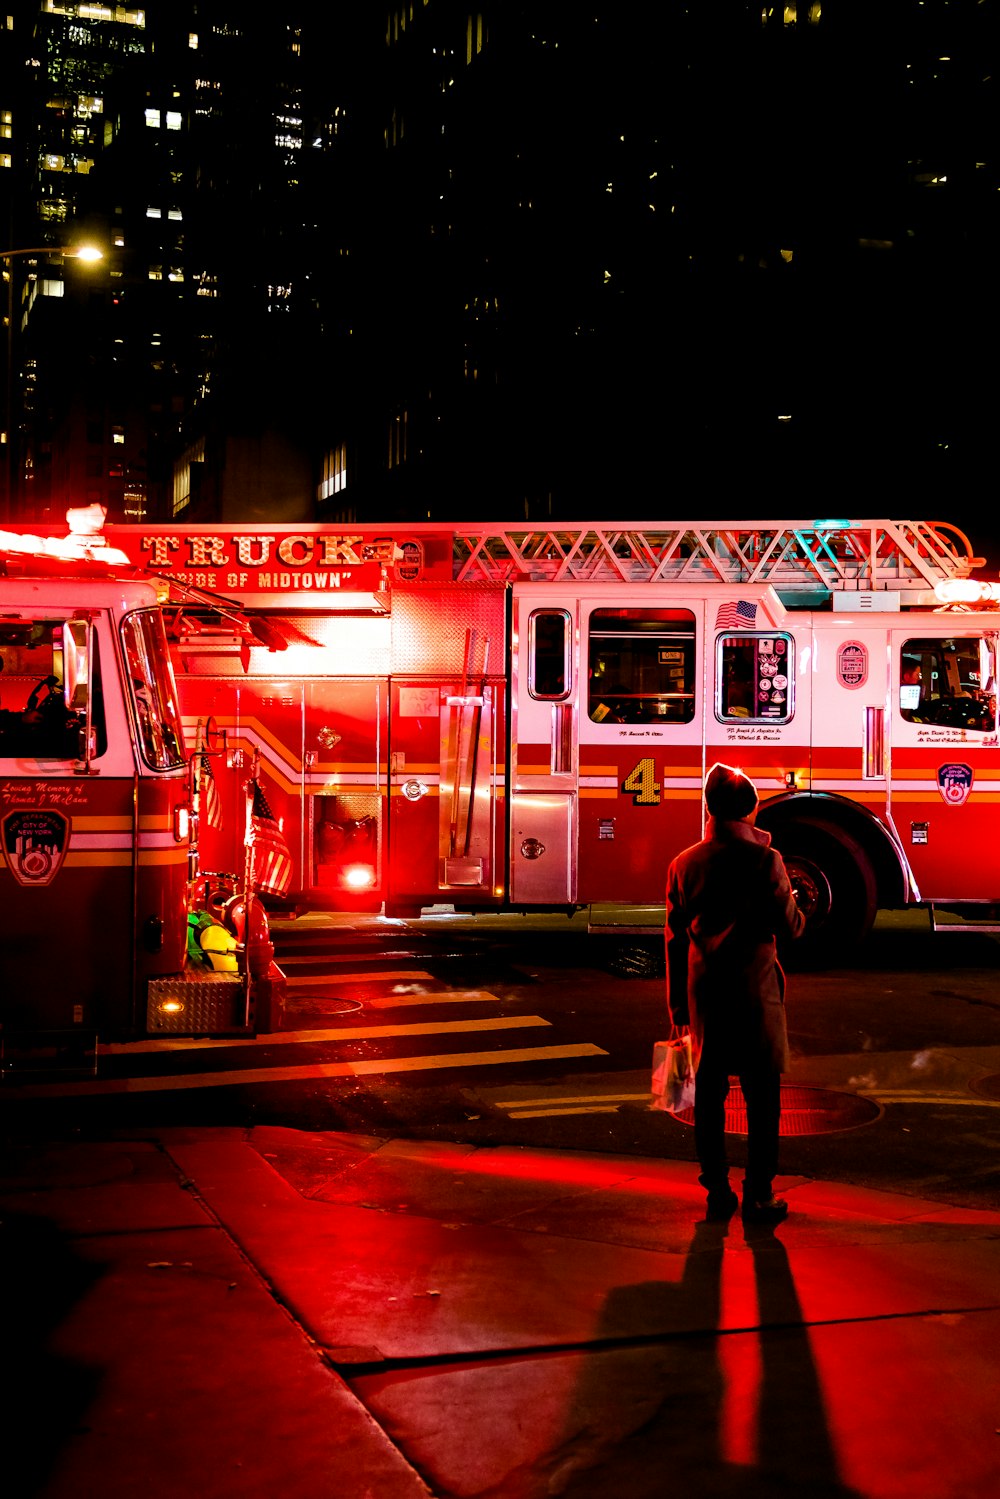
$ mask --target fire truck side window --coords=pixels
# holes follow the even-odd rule
[[[529,665],[528,686],[530,695],[535,699],[554,700],[567,697],[570,687],[572,624],[570,613],[563,609],[533,610],[529,618]]]
[[[80,755],[80,732],[83,725],[83,715],[67,706],[64,689],[63,620],[20,620],[0,621],[0,757],[74,760]],[[107,751],[107,738],[101,691],[100,660],[95,639],[91,701],[91,720],[96,739],[97,756]]]
[[[993,732],[996,724],[996,663],[992,643],[980,636],[916,638],[904,641],[899,660],[899,707],[902,718],[913,723]]]
[[[592,610],[589,619],[588,664],[588,713],[591,721],[610,724],[689,723],[695,715],[695,621],[691,611],[665,608],[608,608]]]
[[[162,770],[173,768],[185,763],[179,707],[162,619],[157,610],[142,610],[127,616],[122,622],[121,633],[126,662],[132,714],[137,729],[139,749],[145,762],[153,769]]]
[[[794,710],[794,641],[789,635],[761,634],[720,635],[717,639],[716,717],[721,721],[744,719],[783,723],[791,720]]]

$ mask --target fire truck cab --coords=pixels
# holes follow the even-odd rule
[[[188,770],[179,705],[157,595],[151,584],[28,579],[4,582],[0,595],[0,836],[3,848],[2,881],[4,1028],[134,1033],[146,1018],[136,1013],[143,980],[184,969],[189,821]]]

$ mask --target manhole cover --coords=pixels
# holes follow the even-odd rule
[[[995,1074],[971,1082],[970,1086],[975,1093],[990,1099],[1000,1099],[1000,1074]]]
[[[856,1127],[874,1120],[879,1114],[879,1106],[870,1100],[853,1095],[836,1093],[825,1090],[793,1086],[781,1086],[781,1115],[779,1132],[781,1136],[797,1136],[833,1132]],[[746,1106],[738,1078],[730,1078],[730,1090],[725,1107],[725,1132],[729,1134],[747,1134]],[[694,1110],[688,1109],[674,1115],[681,1122],[693,1126]]]

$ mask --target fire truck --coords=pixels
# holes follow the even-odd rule
[[[141,983],[118,1020],[135,1034],[153,1024],[148,980],[176,970],[178,909],[244,896],[248,828],[266,826],[283,876],[257,895],[273,916],[312,909],[408,916],[430,908],[470,912],[587,911],[591,930],[636,938],[662,929],[665,870],[672,855],[703,834],[703,778],[716,760],[742,767],[761,799],[758,819],[783,853],[808,921],[804,950],[824,959],[863,938],[879,909],[918,906],[990,926],[1000,895],[994,824],[1000,793],[995,687],[1000,595],[964,534],[946,522],[831,520],[555,526],[106,526],[99,541],[128,562],[109,568],[120,580],[100,604],[66,581],[57,608],[12,578],[0,582],[4,695],[51,675],[69,707],[80,697],[82,618],[101,653],[103,724],[88,763],[100,776],[0,749],[4,837],[6,885],[38,903],[16,924],[34,953],[47,931],[69,951],[89,923],[111,964],[130,962]],[[119,866],[134,911],[129,960],[91,895],[69,901],[66,875],[99,859]],[[143,681],[156,685],[157,749],[147,751],[129,655],[132,618],[143,621]],[[59,824],[64,874],[26,879],[23,837],[57,846]],[[43,674],[18,643],[28,617],[50,644]],[[113,806],[107,796],[117,756],[128,769]],[[181,814],[190,805],[196,854],[190,858]],[[57,815],[53,787],[74,802]],[[32,796],[48,817],[31,824]],[[157,900],[137,894],[162,879]]]

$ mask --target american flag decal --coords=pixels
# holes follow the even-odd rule
[[[201,803],[204,810],[207,826],[220,831],[223,827],[221,798],[208,755],[203,749],[200,760],[200,781]]]
[[[254,883],[260,891],[280,896],[286,894],[291,887],[292,863],[290,852],[259,783],[253,782],[252,828],[253,866]]]
[[[720,604],[718,611],[715,625],[715,629],[741,628],[754,627],[756,623],[757,604],[744,600],[730,601]]]

